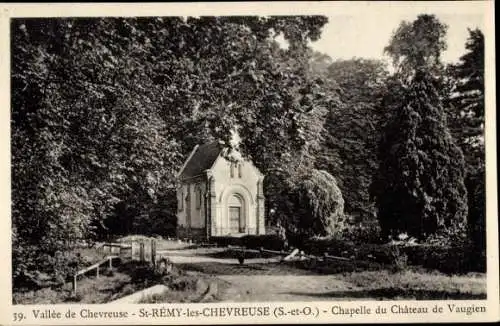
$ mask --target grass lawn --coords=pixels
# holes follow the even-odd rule
[[[13,304],[50,304],[78,302],[85,303],[102,303],[107,302],[115,298],[133,293],[137,289],[136,285],[131,283],[131,276],[121,271],[116,271],[112,273],[104,273],[98,279],[93,276],[81,278],[78,282],[78,290],[76,296],[73,293],[71,283],[66,283],[61,287],[50,288],[45,288],[37,290],[23,291],[14,291],[13,296]]]
[[[470,299],[486,299],[486,274],[454,275],[446,275],[441,273],[422,270],[409,269],[409,270],[394,272],[386,270],[374,271],[354,272],[343,274],[339,278],[355,285],[363,289],[357,293],[351,293],[351,295],[362,297],[369,297],[379,299],[388,299],[397,300],[402,299],[409,300],[413,299],[417,300]]]

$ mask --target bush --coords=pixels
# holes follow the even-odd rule
[[[245,247],[249,249],[258,249],[262,248],[270,250],[281,250],[285,249],[285,244],[283,240],[278,237],[278,235],[247,235],[240,237],[213,237],[212,241],[216,243],[220,246],[230,246],[228,245]]]
[[[310,170],[293,178],[280,180],[280,188],[278,195],[270,196],[268,206],[275,211],[273,219],[280,222],[287,232],[287,236],[290,234],[296,234],[307,237],[316,235],[321,236],[332,235],[339,229],[339,225],[342,221],[344,216],[344,201],[342,195],[335,178],[326,171],[318,170]]]
[[[346,223],[343,229],[339,235],[341,239],[358,243],[381,243],[382,239],[380,226],[376,223],[366,223],[348,224]]]
[[[486,272],[486,258],[483,252],[475,252],[472,246],[449,246],[421,245],[419,246],[413,246],[403,247],[408,256],[408,263],[411,265],[421,266],[425,268],[438,270],[444,273],[453,274],[457,273],[480,272]]]
[[[379,244],[363,244],[331,238],[312,238],[301,242],[296,246],[307,253],[320,256],[326,252],[331,255],[354,259],[358,261],[371,261],[392,266],[397,270],[405,269],[408,266],[420,266],[427,269],[438,270],[444,273],[454,274],[457,273],[482,272],[486,272],[486,257],[484,252],[478,252],[474,251],[474,247],[461,244],[453,246],[431,245],[426,244],[409,246],[405,245]]]
[[[390,255],[394,272],[402,271],[407,269],[408,265],[408,255],[400,249],[400,246],[394,245],[390,247]]]
[[[217,246],[226,247],[231,245],[232,246],[242,246],[240,238],[227,236],[218,236],[216,237],[212,237],[210,238],[211,242],[213,242],[217,244]]]
[[[307,218],[302,223],[310,226],[311,230],[317,235],[332,235],[337,229],[337,222],[340,222],[344,216],[344,201],[342,195],[335,178],[325,171],[317,170],[312,170],[310,174],[305,176],[299,184],[298,190],[299,198],[299,202],[303,207],[309,211],[311,216],[304,216]]]
[[[242,246],[252,249],[257,249],[262,248],[270,250],[281,250],[285,249],[285,241],[277,235],[248,235],[242,237],[241,240]]]

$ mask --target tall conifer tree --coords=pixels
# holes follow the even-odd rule
[[[464,183],[464,160],[462,152],[454,142],[447,125],[445,113],[438,90],[440,86],[439,72],[441,71],[440,52],[445,49],[444,37],[446,32],[446,26],[440,23],[434,16],[421,15],[413,23],[403,22],[394,34],[386,51],[394,60],[396,71],[396,77],[399,81],[402,96],[395,106],[391,121],[388,122],[380,148],[380,171],[374,187],[380,222],[382,228],[386,235],[404,233],[423,239],[437,233],[454,234],[464,227],[467,214],[467,195]]]

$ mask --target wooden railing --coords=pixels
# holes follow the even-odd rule
[[[140,241],[133,241],[130,243],[105,243],[99,246],[97,249],[104,253],[109,253],[111,254],[99,262],[80,270],[74,274],[72,282],[73,284],[73,294],[76,295],[77,291],[77,287],[78,277],[84,275],[89,272],[95,270],[95,275],[98,279],[100,275],[100,269],[103,264],[108,263],[107,267],[110,271],[114,268],[112,263],[113,259],[128,259],[143,262],[147,262],[151,264],[155,267],[157,261],[156,242],[155,240],[147,241]]]
[[[107,256],[106,258],[92,265],[80,270],[74,274],[73,279],[73,294],[77,295],[76,294],[77,290],[77,286],[78,276],[84,275],[85,274],[93,270],[96,270],[96,278],[99,278],[100,274],[100,266],[104,264],[104,263],[108,263],[107,269],[112,270],[113,266],[112,264],[112,260],[120,258],[119,256]]]

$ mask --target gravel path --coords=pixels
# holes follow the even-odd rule
[[[184,269],[191,270],[215,276],[229,285],[225,291],[219,295],[221,301],[232,302],[273,301],[305,301],[326,300],[333,297],[337,300],[348,300],[353,298],[345,295],[346,292],[362,290],[350,283],[339,280],[333,275],[319,275],[303,270],[294,268],[284,264],[279,264],[279,258],[257,258],[245,259],[245,263],[241,266],[236,258],[218,258],[208,255],[223,251],[223,249],[213,249],[189,250],[174,250],[162,251],[161,253],[169,257],[173,263],[179,265]],[[335,297],[337,292],[340,297]]]

